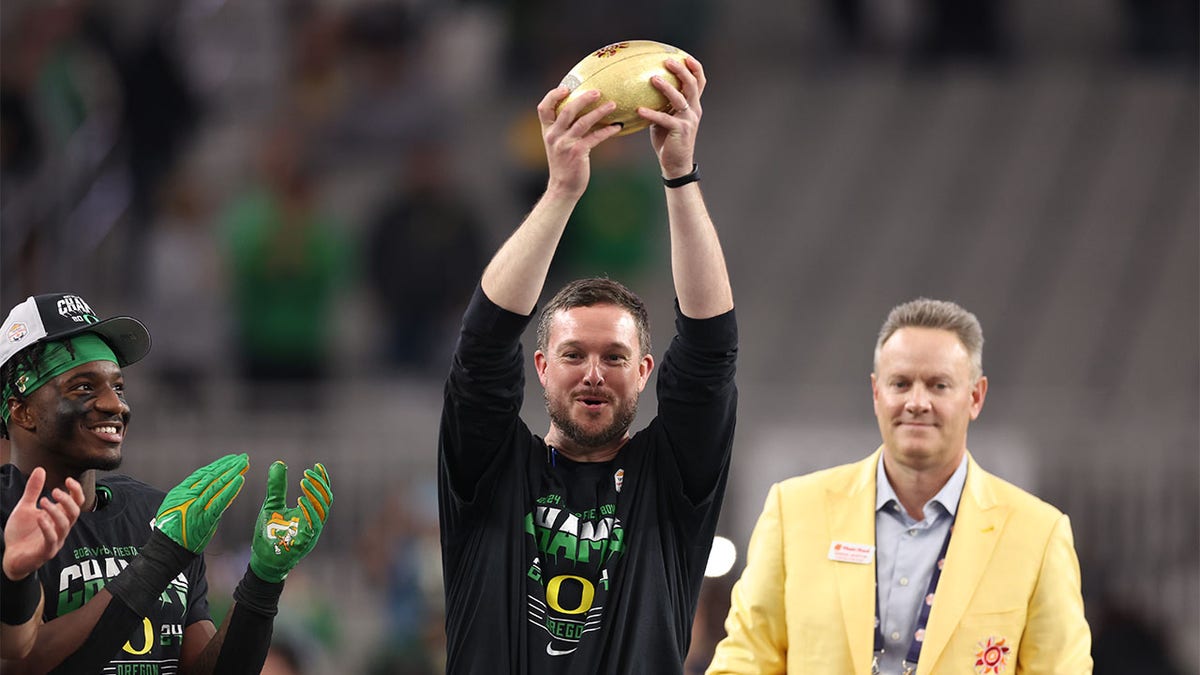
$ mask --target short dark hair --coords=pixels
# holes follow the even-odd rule
[[[645,355],[651,352],[651,340],[648,314],[642,299],[621,283],[607,278],[586,278],[570,282],[557,292],[540,313],[537,329],[537,348],[544,351],[548,347],[550,325],[552,318],[557,312],[574,308],[608,304],[614,305],[629,312],[634,319],[638,334],[640,355]]]
[[[10,391],[12,396],[22,402],[26,400],[26,395],[15,386],[18,372],[35,372],[40,369],[41,358],[50,342],[37,342],[18,352],[0,367],[0,391]],[[3,415],[0,415],[0,438],[9,439],[8,427]],[[60,342],[74,355],[73,348],[69,339]],[[7,407],[8,402],[6,398],[0,402],[0,406]]]

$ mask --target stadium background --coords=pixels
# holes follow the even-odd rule
[[[9,2],[0,7],[0,299],[6,309],[31,293],[77,290],[104,314],[131,313],[150,324],[155,350],[127,373],[134,417],[123,470],[165,487],[220,453],[249,451],[252,479],[224,522],[208,555],[215,617],[244,566],[249,530],[270,459],[328,463],[338,499],[320,546],[289,580],[276,635],[307,662],[307,672],[436,672],[442,650],[434,469],[441,381],[459,312],[488,255],[519,221],[545,181],[533,106],[584,53],[618,39],[651,38],[679,45],[702,59],[710,79],[698,152],[704,189],[728,256],[741,323],[740,422],[721,531],[742,553],[768,486],[777,479],[863,456],[878,444],[867,385],[874,334],[888,307],[917,295],[954,299],[975,312],[984,324],[990,398],[969,442],[981,464],[1057,505],[1072,516],[1099,672],[1194,673],[1200,666],[1200,330],[1197,4],[1186,0],[974,0],[841,0],[741,3],[724,0],[645,0],[626,16],[603,3],[410,0],[264,3],[228,0]],[[645,292],[659,352],[670,336],[670,286],[660,189],[646,136],[613,140],[596,153],[593,187],[570,226],[550,281],[605,272]],[[729,575],[706,582],[688,669],[700,673],[719,634],[740,558]],[[526,414],[535,430],[547,425],[532,377]],[[644,400],[639,426],[654,412],[653,395]]]

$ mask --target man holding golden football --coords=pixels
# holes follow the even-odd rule
[[[736,412],[735,370],[737,335],[730,284],[717,234],[702,199],[694,157],[706,74],[698,60],[663,59],[666,74],[646,78],[667,101],[662,110],[637,106],[636,115],[650,123],[650,142],[662,168],[669,223],[678,333],[663,357],[657,384],[658,414],[645,429],[631,434],[638,398],[655,366],[646,311],[641,299],[615,280],[586,278],[569,283],[546,304],[539,317],[534,365],[543,388],[551,428],[541,438],[519,418],[524,386],[521,334],[531,321],[554,254],[569,217],[589,183],[591,149],[622,131],[618,123],[596,125],[618,106],[598,91],[572,95],[566,86],[549,91],[537,107],[549,168],[547,191],[485,269],[465,317],[446,388],[439,443],[439,502],[447,607],[448,673],[682,673],[702,577],[725,490]]]

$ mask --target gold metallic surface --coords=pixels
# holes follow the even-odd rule
[[[600,101],[584,109],[581,115],[607,101],[614,101],[618,106],[612,113],[603,118],[597,127],[601,127],[614,123],[621,123],[624,128],[616,135],[627,135],[648,127],[649,123],[636,114],[639,106],[661,111],[671,110],[668,101],[650,82],[652,75],[659,75],[676,88],[681,87],[678,79],[664,67],[663,62],[669,58],[682,62],[688,56],[686,52],[670,45],[648,40],[630,40],[615,43],[593,52],[578,62],[563,79],[561,85],[571,90],[558,109],[587,91],[598,90],[602,93]]]

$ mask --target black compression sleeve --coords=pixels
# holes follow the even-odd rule
[[[31,574],[19,581],[12,581],[4,574],[0,573],[3,580],[0,586],[0,622],[13,626],[25,624],[34,616],[41,598],[41,587],[36,575]]]
[[[160,531],[154,529],[148,541],[125,569],[105,586],[113,598],[81,647],[51,672],[58,674],[92,672],[111,659],[113,655],[129,637],[130,633],[142,618],[149,615],[155,604],[172,579],[179,575],[197,555],[180,546]]]
[[[0,571],[0,622],[15,626],[27,623],[34,615],[41,599],[41,586],[36,574],[30,574],[20,581],[13,581],[4,573]],[[2,534],[0,535],[0,558],[3,554]]]
[[[140,616],[147,616],[170,581],[182,572],[198,556],[174,541],[159,530],[153,530],[147,542],[125,570],[104,586],[114,597],[121,600]]]
[[[15,626],[24,624],[33,618],[41,598],[40,584],[36,574],[30,574],[20,581],[13,581],[0,570],[0,622]],[[2,531],[0,534],[0,560],[4,557],[5,546]]]
[[[228,620],[229,624],[225,634],[214,672],[224,674],[258,674],[263,667],[271,641],[273,630],[273,619],[278,611],[278,601],[284,586],[283,582],[273,583],[263,581],[248,567],[233,594],[235,604]]]

